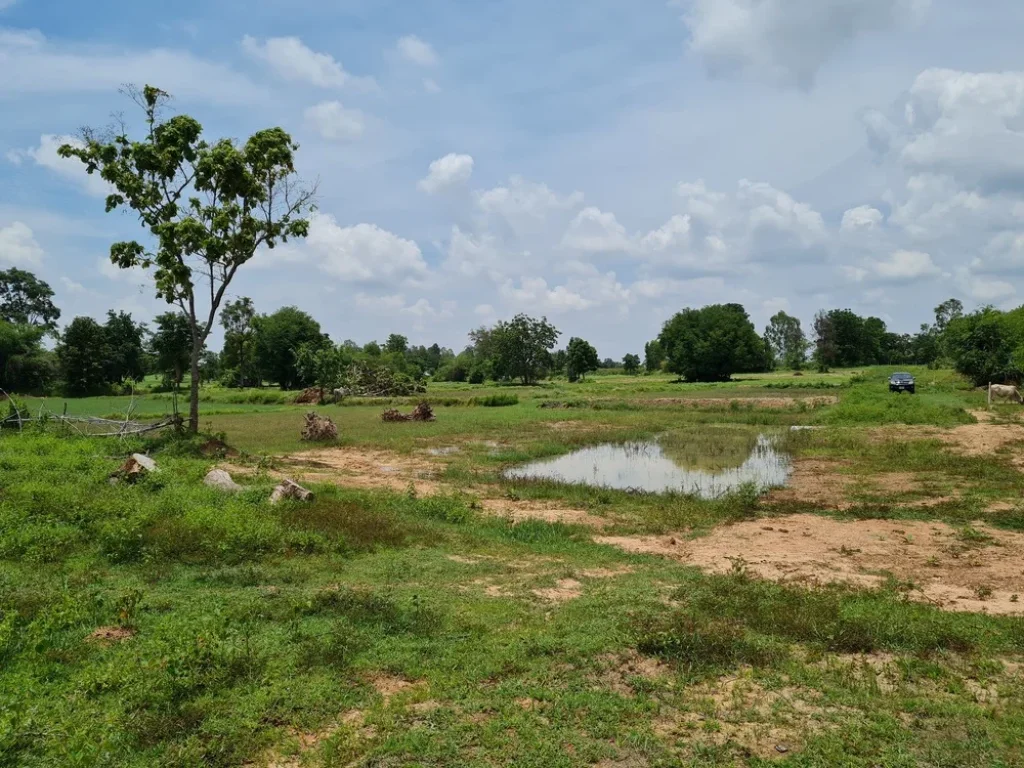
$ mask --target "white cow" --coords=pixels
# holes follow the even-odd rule
[[[1016,386],[1008,385],[996,385],[990,385],[990,398],[1011,399],[1021,404],[1024,404],[1024,397]]]

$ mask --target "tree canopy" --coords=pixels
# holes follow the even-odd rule
[[[957,317],[949,321],[945,334],[945,345],[951,356],[957,371],[971,379],[975,385],[982,386],[990,383],[1019,382],[1024,374],[1024,306],[1009,312],[1002,312],[991,307],[986,307],[974,313]]]
[[[199,424],[199,360],[226,291],[238,270],[260,250],[308,233],[307,213],[311,208],[312,192],[297,188],[294,156],[297,146],[280,127],[257,131],[241,147],[229,138],[210,143],[203,140],[201,123],[186,114],[161,119],[169,94],[149,84],[140,91],[128,91],[144,112],[146,129],[141,139],[133,140],[124,124],[110,137],[85,129],[82,142],[59,147],[60,156],[79,158],[89,174],[98,173],[113,189],[106,199],[106,212],[127,208],[135,212],[152,239],[145,245],[137,241],[115,242],[110,249],[111,262],[122,268],[143,267],[151,270],[157,297],[178,307],[187,320],[191,339],[189,359],[191,375],[189,428],[195,433]]]
[[[109,381],[107,373],[108,357],[110,353],[107,334],[104,328],[91,317],[75,317],[64,330],[56,350],[65,387],[68,393],[73,396],[84,396],[99,393],[105,388]]]
[[[489,351],[495,377],[502,379],[518,379],[524,386],[536,382],[546,371],[550,364],[550,351],[555,345],[561,333],[544,317],[539,320],[519,313],[510,322],[501,321],[492,329],[483,333],[477,332],[474,341]]]
[[[224,340],[221,363],[221,374],[229,386],[254,386],[260,383],[259,372],[256,363],[254,344],[256,310],[252,299],[243,297],[231,302],[226,303],[221,313],[221,324],[224,329]]]
[[[769,345],[775,359],[787,368],[794,370],[800,370],[804,365],[809,344],[802,329],[799,319],[789,315],[783,311],[779,311],[771,318],[765,333],[765,340]]]
[[[623,359],[623,368],[625,373],[632,375],[636,374],[638,372],[641,362],[639,356],[632,354],[626,354]]]
[[[299,349],[309,344],[308,354],[324,345],[325,339],[319,323],[308,314],[295,307],[285,307],[269,315],[261,315],[254,319],[255,337],[254,347],[256,360],[262,379],[276,383],[282,389],[290,389],[311,383],[305,380],[297,364]]]
[[[595,371],[599,368],[600,363],[597,351],[589,342],[577,337],[573,337],[569,340],[566,350],[566,370],[569,381],[574,382],[580,379],[585,379],[586,372]]]
[[[61,313],[52,300],[54,293],[49,285],[31,273],[17,268],[0,271],[0,318],[12,324],[24,324],[38,326],[53,332]]]
[[[744,308],[739,304],[708,305],[701,309],[685,309],[667,322],[658,338],[661,348],[666,352],[667,369],[688,381],[726,381],[736,372],[754,370],[763,364],[763,345]]]
[[[150,341],[150,347],[155,359],[156,372],[163,374],[167,382],[176,388],[180,385],[189,366],[191,354],[192,340],[190,324],[188,318],[180,312],[167,312],[156,317],[154,321],[155,329]]]

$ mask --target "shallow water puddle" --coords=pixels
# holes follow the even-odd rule
[[[674,450],[658,441],[651,441],[601,445],[585,448],[557,458],[539,461],[507,470],[505,476],[511,479],[534,479],[615,489],[660,493],[673,491],[708,498],[716,498],[752,483],[762,492],[785,485],[791,471],[791,462],[788,455],[778,450],[772,437],[759,435],[735,466],[728,466],[729,462],[710,462],[685,450]]]

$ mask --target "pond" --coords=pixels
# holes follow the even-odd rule
[[[760,492],[785,485],[791,470],[789,455],[778,450],[775,437],[765,435],[734,435],[722,442],[710,436],[698,441],[691,436],[682,440],[669,436],[658,440],[591,446],[557,458],[538,461],[505,471],[505,477],[512,479],[534,479],[615,489],[658,493],[677,492],[713,499],[734,491],[747,484],[754,484]]]

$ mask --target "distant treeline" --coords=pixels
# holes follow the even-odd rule
[[[489,381],[529,384],[558,375],[577,382],[600,368],[620,368],[628,374],[670,372],[690,381],[721,381],[737,373],[813,367],[820,370],[881,364],[951,366],[978,384],[1020,380],[1024,369],[1024,307],[1006,313],[987,306],[967,315],[959,301],[951,298],[934,309],[934,320],[915,334],[893,334],[880,318],[860,316],[845,308],[818,312],[808,337],[797,318],[779,311],[760,335],[739,303],[682,310],[667,321],[658,337],[645,345],[643,357],[631,353],[622,360],[600,359],[594,345],[576,336],[560,347],[561,334],[549,321],[520,314],[509,321],[471,330],[467,347],[458,353],[437,344],[416,346],[396,332],[383,341],[334,343],[312,316],[294,306],[261,315],[248,297],[226,304],[220,314],[225,344],[220,352],[205,349],[199,363],[201,379],[234,388],[274,385],[283,389],[342,386],[352,371],[386,370],[393,379],[412,382],[431,380],[479,384]],[[192,338],[186,317],[175,311],[159,315],[150,326],[135,322],[129,313],[109,311],[103,324],[90,317],[77,317],[60,330],[51,287],[27,271],[12,269],[0,273],[0,387],[9,392],[63,393],[72,396],[124,392],[148,375],[160,375],[162,388],[175,388],[188,378]],[[57,340],[53,351],[42,344],[48,334]]]

